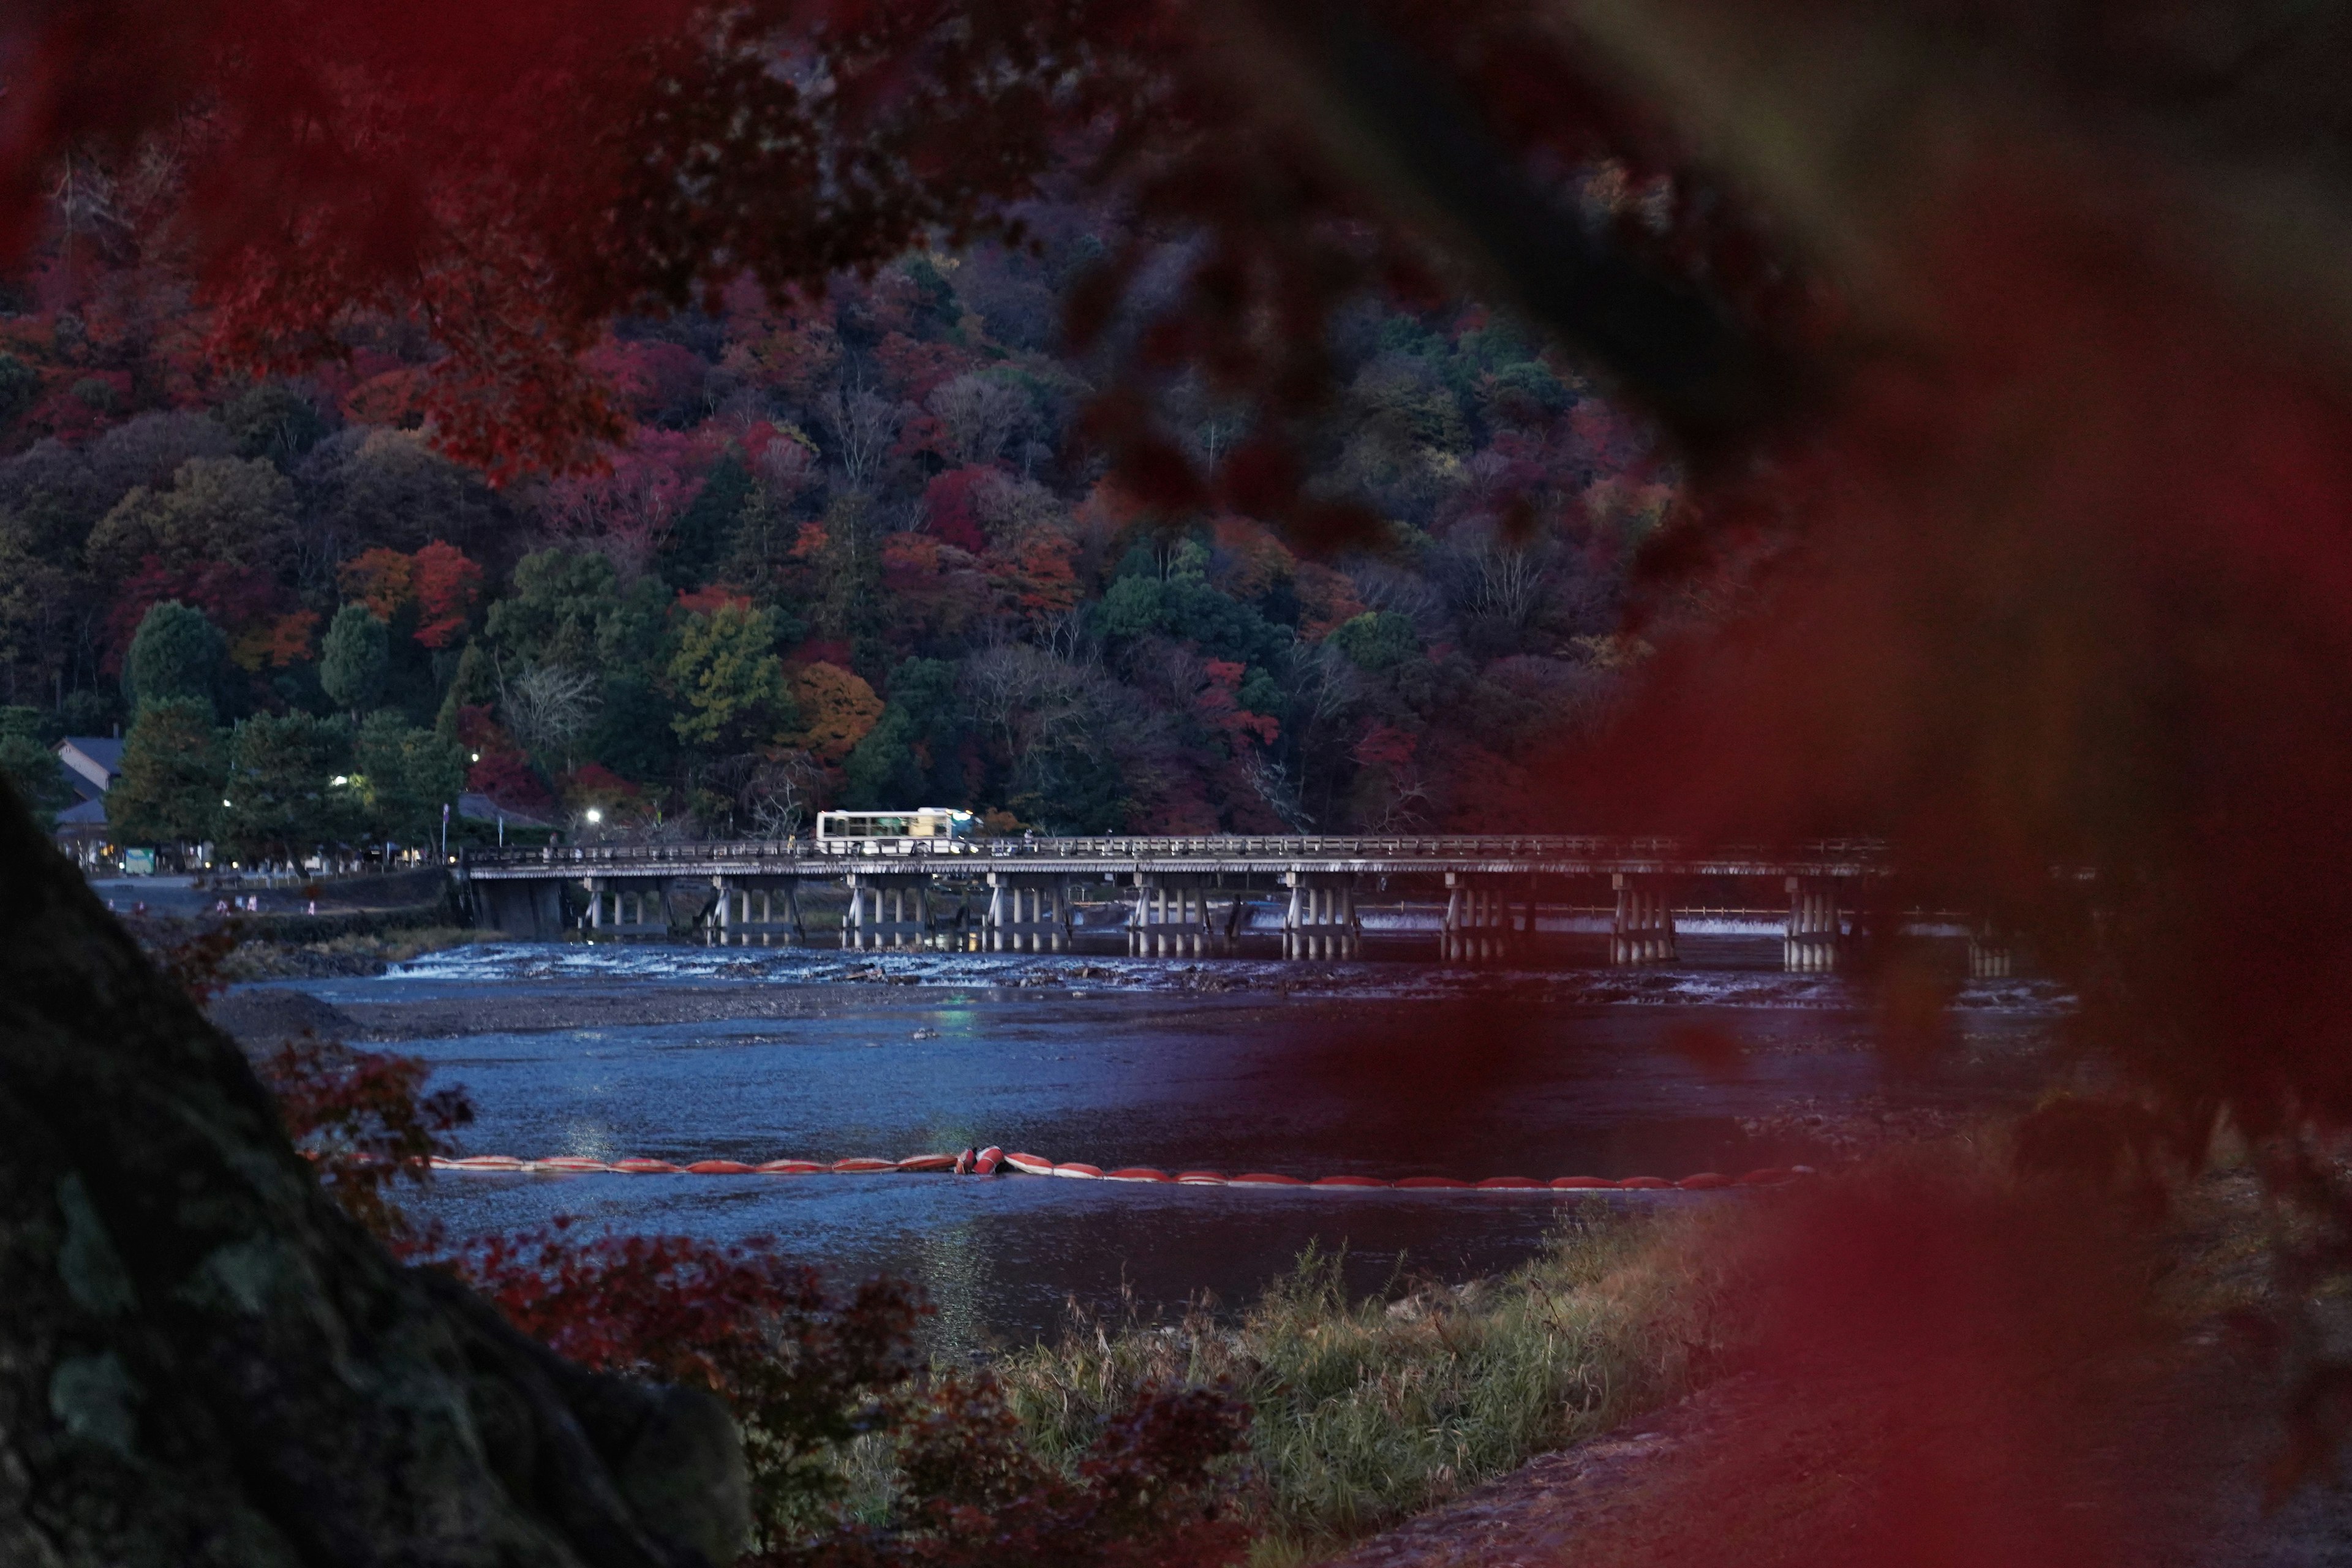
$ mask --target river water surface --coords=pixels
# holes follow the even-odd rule
[[[491,945],[430,956],[377,977],[300,983],[352,1018],[364,1037],[427,1060],[476,1105],[467,1152],[667,1160],[894,1157],[994,1144],[1057,1160],[1295,1174],[1611,1176],[1740,1171],[1808,1154],[1800,1136],[1742,1128],[1796,1104],[1969,1108],[2030,1092],[2063,997],[2029,982],[1962,991],[1952,1013],[1951,1046],[1927,1070],[1897,1076],[1876,1053],[1845,982],[1777,973],[1777,941],[1687,937],[1682,967],[1653,972],[1463,973],[1394,962],[1339,964],[614,947]],[[731,1238],[762,1234],[848,1278],[886,1271],[919,1279],[936,1303],[939,1342],[969,1347],[1056,1332],[1069,1309],[1171,1310],[1205,1291],[1231,1307],[1258,1292],[1310,1243],[1348,1249],[1350,1279],[1370,1289],[1402,1268],[1452,1280],[1521,1261],[1578,1202],[1551,1193],[1346,1191],[1146,1185],[1023,1177],[494,1175],[444,1173],[419,1206],[459,1236],[571,1216],[593,1227]],[[1626,1194],[1600,1202],[1702,1201]]]

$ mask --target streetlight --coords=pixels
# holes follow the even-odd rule
[[[593,826],[602,822],[602,814],[600,809],[592,806],[584,814],[584,821]]]

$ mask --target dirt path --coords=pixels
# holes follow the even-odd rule
[[[2276,1445],[2280,1392],[2273,1373],[2209,1332],[2162,1363],[2140,1362],[2073,1386],[2051,1386],[2048,1416],[2070,1439],[2053,1451],[2039,1433],[2010,1445],[1974,1441],[1987,1410],[1933,1405],[1898,1378],[1855,1379],[1827,1366],[1798,1384],[1749,1374],[1727,1380],[1628,1430],[1537,1461],[1332,1560],[1327,1568],[1895,1568],[1908,1564],[1980,1568],[2327,1568],[2352,1564],[2352,1493],[2337,1486],[2308,1486],[2273,1513],[2262,1506],[2266,1464]]]

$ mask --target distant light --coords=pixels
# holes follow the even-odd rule
[[[220,804],[226,808],[234,808],[233,802],[227,799],[224,798]]]
[[[348,775],[334,775],[331,780],[331,785],[337,786],[347,785],[350,781]]]
[[[481,761],[481,753],[478,752],[474,752],[469,754],[471,763],[478,763]]]
[[[584,820],[592,826],[600,823],[602,819],[601,810],[592,807],[584,813]]]

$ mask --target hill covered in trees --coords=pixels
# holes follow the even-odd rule
[[[1343,314],[1328,345],[1341,389],[1307,451],[1318,491],[1363,503],[1382,523],[1370,545],[1315,561],[1243,514],[1165,516],[1108,482],[1085,432],[1115,364],[1152,359],[1131,323],[1070,354],[1060,330],[1069,294],[1105,257],[1143,237],[1099,208],[1037,203],[1025,214],[1034,246],[909,254],[869,279],[839,278],[821,298],[775,301],[745,289],[704,314],[615,321],[593,357],[629,425],[601,471],[494,486],[436,452],[414,396],[426,334],[398,321],[353,326],[345,362],[259,384],[217,376],[167,267],[105,249],[103,224],[76,225],[0,298],[0,687],[19,731],[130,733],[117,826],[141,838],[216,837],[257,854],[313,839],[422,837],[459,780],[516,807],[667,833],[787,833],[823,805],[960,805],[1040,830],[1192,832],[1535,826],[1524,788],[1530,762],[1601,714],[1628,649],[1614,635],[1626,560],[1673,493],[1643,434],[1510,321],[1471,304],[1415,310],[1369,300]],[[1151,386],[1152,413],[1211,471],[1249,430],[1190,374]],[[1188,260],[1181,238],[1144,246],[1172,278]]]

